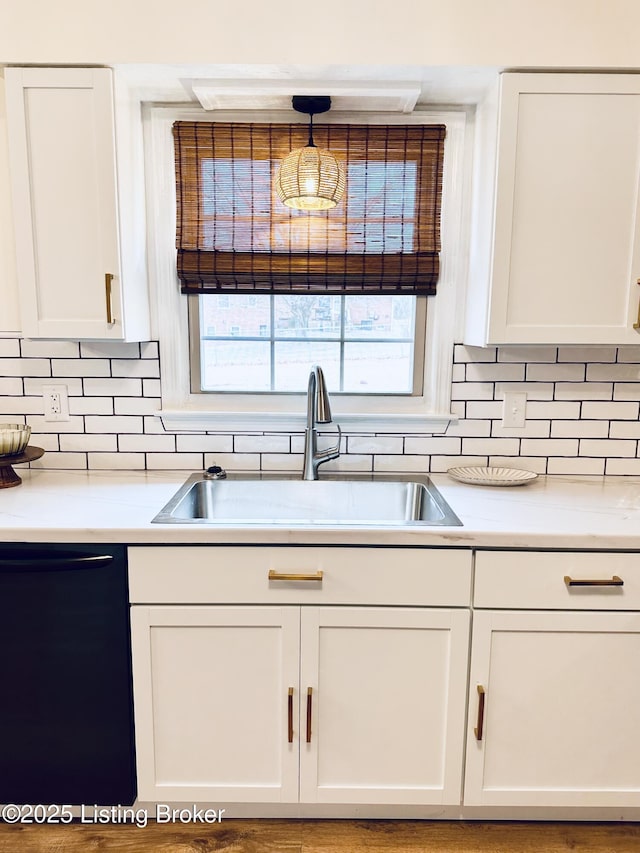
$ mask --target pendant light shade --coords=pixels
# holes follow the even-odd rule
[[[313,140],[313,114],[329,111],[331,101],[329,97],[317,97],[295,96],[292,100],[293,108],[310,116],[308,145],[292,151],[284,158],[277,173],[275,183],[278,196],[283,203],[291,208],[314,211],[331,209],[336,206],[343,196],[346,182],[344,170],[330,151],[317,147]]]

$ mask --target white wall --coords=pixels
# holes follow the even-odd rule
[[[0,0],[0,63],[118,63],[122,62],[201,63],[312,63],[537,66],[634,68],[639,64],[640,3],[636,0],[325,0],[313,7],[298,0],[125,0],[29,0]]]

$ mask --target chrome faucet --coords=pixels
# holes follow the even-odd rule
[[[339,425],[336,424],[338,431],[338,441],[336,445],[321,451],[317,449],[317,433],[316,424],[324,424],[332,422],[332,418],[329,399],[323,372],[320,366],[316,365],[311,370],[309,377],[307,396],[307,425],[305,431],[305,439],[302,480],[318,480],[318,466],[327,461],[337,458],[340,454],[341,431]]]

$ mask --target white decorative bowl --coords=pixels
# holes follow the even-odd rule
[[[31,426],[20,424],[0,423],[0,456],[10,456],[22,453],[28,444],[31,433]]]

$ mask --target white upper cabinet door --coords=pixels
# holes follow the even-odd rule
[[[111,69],[9,68],[5,70],[8,133],[16,243],[18,281],[21,298],[22,331],[27,337],[114,340],[137,340],[148,338],[148,320],[144,308],[128,316],[120,258],[118,191],[116,165],[114,103]],[[132,290],[143,285],[131,283]]]
[[[635,807],[640,800],[640,666],[640,615],[636,613],[567,613],[559,612],[475,611],[474,616],[464,804],[470,806]]]
[[[467,610],[364,608],[303,608],[301,627],[300,801],[307,803],[331,803],[459,805],[461,793],[469,615]]]
[[[619,74],[556,74],[506,73],[501,77],[493,257],[487,292],[486,316],[477,306],[468,314],[466,342],[470,344],[534,343],[639,344],[640,336],[634,325],[639,319],[640,279],[640,76]]]

